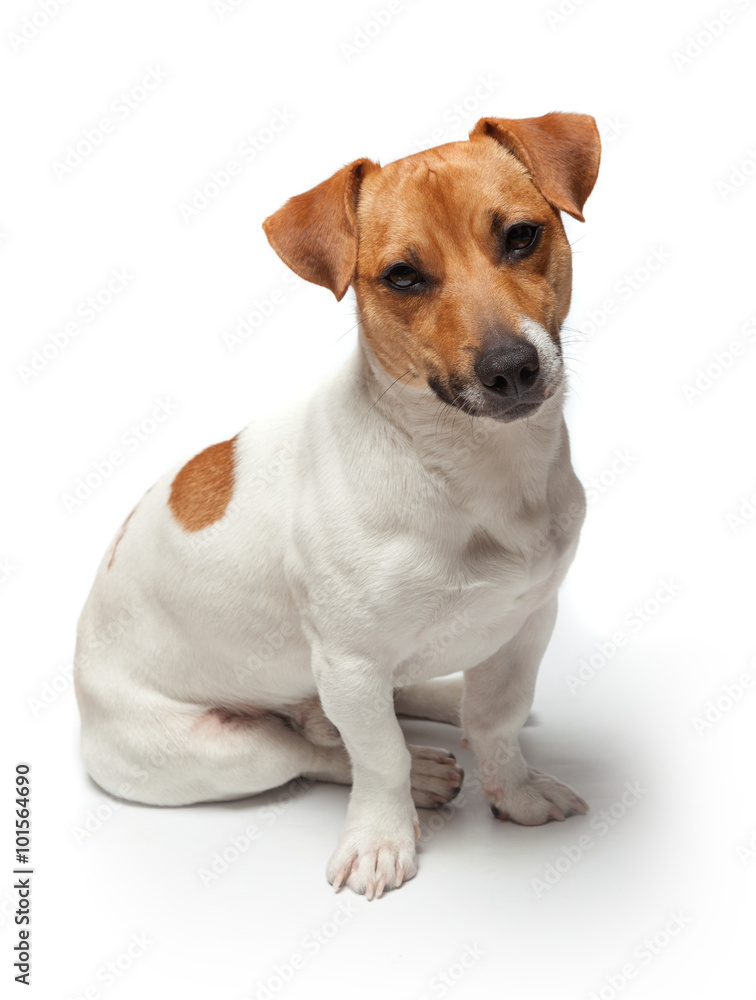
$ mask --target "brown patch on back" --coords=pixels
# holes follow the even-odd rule
[[[190,460],[178,473],[172,483],[168,505],[175,518],[186,531],[192,532],[201,530],[222,518],[230,502],[234,486],[235,438],[210,446]]]

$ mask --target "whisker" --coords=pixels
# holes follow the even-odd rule
[[[364,420],[367,416],[388,391],[401,379],[405,377],[406,375],[411,373],[411,369],[409,369],[392,381],[389,385],[379,396],[373,403],[366,412],[363,417]]]
[[[361,324],[359,318],[356,323],[342,334],[333,342],[336,343],[353,330]]]
[[[453,443],[453,435],[455,422],[457,417],[460,412],[459,408],[455,408],[455,412],[452,421],[450,432],[451,440],[452,445]]]
[[[451,435],[453,443],[453,436],[454,420],[456,417],[457,412],[459,412],[459,408],[454,405],[457,399],[459,399],[462,394],[462,390],[453,397],[453,398],[450,404],[446,404],[449,410],[455,410],[452,419]]]
[[[404,382],[406,383],[403,383],[402,387],[397,395],[397,400],[398,400],[402,393],[405,387],[406,388],[410,383],[408,382]],[[409,371],[411,370],[408,370],[408,371],[405,375],[411,372]],[[413,379],[415,377],[417,377],[413,375]]]

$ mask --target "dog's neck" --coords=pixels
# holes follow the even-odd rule
[[[474,417],[441,401],[430,388],[397,380],[382,368],[361,329],[352,369],[366,414],[372,411],[409,438],[423,466],[435,475],[441,475],[453,495],[468,506],[485,508],[511,498],[513,504],[541,505],[553,484],[554,476],[561,477],[569,466],[569,447],[562,411],[564,392],[563,387],[543,404],[534,416],[509,423],[489,418]]]

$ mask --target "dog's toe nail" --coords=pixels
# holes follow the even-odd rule
[[[492,813],[495,818],[500,818],[500,812],[498,808],[494,805],[492,804],[490,808]]]

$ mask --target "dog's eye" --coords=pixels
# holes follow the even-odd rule
[[[423,279],[416,269],[407,264],[401,263],[392,266],[384,275],[386,281],[395,288],[404,289],[415,285],[421,283]]]
[[[532,248],[537,240],[540,230],[540,226],[525,224],[521,224],[512,227],[506,234],[505,247],[507,252],[516,251],[520,251]]]

